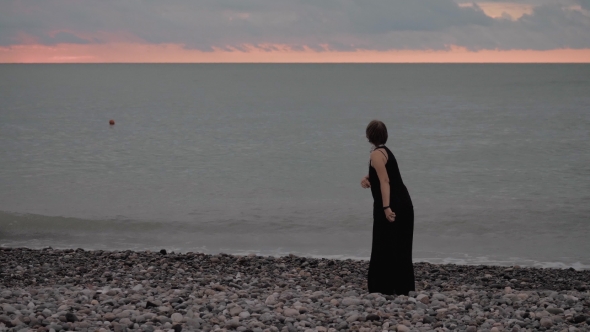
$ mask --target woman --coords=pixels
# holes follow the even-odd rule
[[[369,174],[362,179],[361,184],[362,188],[371,188],[372,195],[374,200],[373,211],[373,240],[368,276],[368,289],[370,293],[378,292],[389,295],[407,295],[411,291],[415,291],[414,274],[412,260],[412,250],[414,215],[412,202],[409,193],[402,180],[396,160],[391,151],[384,145],[388,138],[387,128],[383,122],[373,119],[366,128],[366,137],[374,147],[370,155]]]

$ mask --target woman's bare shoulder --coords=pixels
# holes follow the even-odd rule
[[[383,160],[383,161],[387,160],[386,153],[383,149],[376,149],[372,151],[370,155],[371,160]]]

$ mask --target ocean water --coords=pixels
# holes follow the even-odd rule
[[[0,65],[0,246],[106,249],[167,250],[281,255],[289,253],[311,256],[367,259],[370,254],[372,219],[371,191],[360,188],[360,178],[367,174],[370,146],[365,138],[365,125],[374,118],[383,120],[389,128],[388,145],[395,154],[415,207],[414,261],[590,268],[590,65],[477,65],[291,64],[147,65],[107,64],[103,65]]]

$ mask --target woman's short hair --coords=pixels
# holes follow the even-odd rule
[[[388,135],[387,128],[383,122],[378,120],[372,120],[368,125],[366,129],[366,137],[368,138],[369,142],[377,146],[387,143]]]

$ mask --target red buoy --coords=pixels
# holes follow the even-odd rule
[[[112,119],[110,120],[109,121],[110,126],[111,125],[115,125],[115,121]]]

